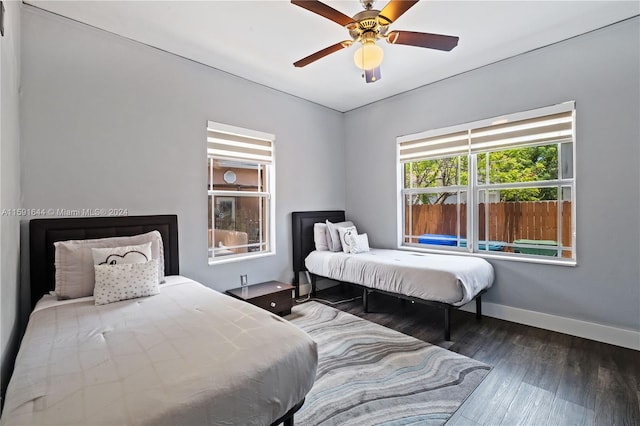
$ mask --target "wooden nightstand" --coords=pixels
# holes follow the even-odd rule
[[[291,285],[276,281],[270,281],[243,287],[227,290],[226,293],[232,296],[279,315],[290,315],[293,302],[293,297],[292,292],[296,288]]]

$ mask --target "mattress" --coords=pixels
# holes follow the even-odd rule
[[[287,321],[264,310],[222,294],[181,276],[169,276],[159,295],[96,306],[92,297],[65,301],[47,295],[40,301],[31,315],[7,392],[2,419],[2,425],[120,425],[124,424],[171,425],[269,425],[301,401],[314,383],[317,364],[317,345],[308,335]]]
[[[362,285],[370,288],[404,295],[424,300],[441,302],[457,306],[461,306],[469,302],[481,291],[491,286],[494,279],[493,267],[484,259],[468,256],[443,255],[384,249],[371,249],[370,253],[348,254],[342,252],[312,251],[305,260],[305,265],[308,271],[314,274],[333,279]]]

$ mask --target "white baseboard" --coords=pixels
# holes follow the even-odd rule
[[[482,302],[482,315],[504,320],[549,330],[636,350],[640,351],[640,331],[620,328],[559,316],[492,303]],[[311,290],[311,284],[300,284],[300,294],[304,295]],[[470,303],[459,309],[475,313],[475,303]]]
[[[338,282],[331,280],[326,279],[318,279],[317,284],[317,289],[318,291],[332,287],[338,285]],[[299,283],[299,294],[302,296],[306,296],[311,290],[311,283]]]
[[[640,351],[640,331],[620,328],[559,316],[492,303],[482,302],[482,314],[487,316],[571,335]],[[470,303],[460,309],[462,310],[475,313],[475,303]]]
[[[299,284],[299,292],[300,296],[306,296],[311,290],[311,284],[307,283],[303,283]]]

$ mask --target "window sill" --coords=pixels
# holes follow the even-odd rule
[[[231,256],[225,256],[217,258],[208,258],[208,262],[209,266],[214,265],[224,264],[237,262],[272,256],[276,254],[274,250],[270,252],[262,253],[250,253]]]
[[[423,248],[411,246],[398,246],[399,250],[439,254],[458,255],[465,256],[480,257],[485,259],[520,262],[537,264],[541,264],[573,267],[577,266],[576,260],[572,259],[544,258],[540,258],[500,255],[485,253],[451,250],[441,250],[429,248]]]

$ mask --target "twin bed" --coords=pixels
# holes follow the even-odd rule
[[[446,341],[451,339],[451,317],[452,311],[474,300],[476,304],[476,318],[481,319],[481,295],[493,284],[494,274],[492,266],[483,259],[477,257],[433,254],[396,250],[372,249],[364,253],[351,254],[341,251],[317,250],[314,238],[314,224],[327,222],[340,223],[345,221],[345,211],[309,211],[292,213],[293,255],[294,283],[299,289],[299,274],[307,270],[311,274],[312,294],[315,294],[317,277],[323,277],[339,281],[363,286],[363,311],[368,312],[368,297],[371,292],[380,292],[414,302],[435,305],[444,308],[444,333]]]
[[[32,220],[30,224],[31,284],[33,310],[17,357],[13,374],[7,390],[2,418],[2,425],[63,425],[148,424],[198,425],[213,424],[273,425],[283,423],[293,426],[293,415],[301,406],[315,379],[317,360],[317,346],[309,336],[285,320],[259,308],[219,293],[178,274],[177,216],[173,215],[159,216],[55,219]],[[159,231],[162,237],[165,283],[159,285],[159,294],[100,305],[95,305],[94,296],[63,300],[47,293],[55,288],[55,242],[138,235],[149,231]]]

